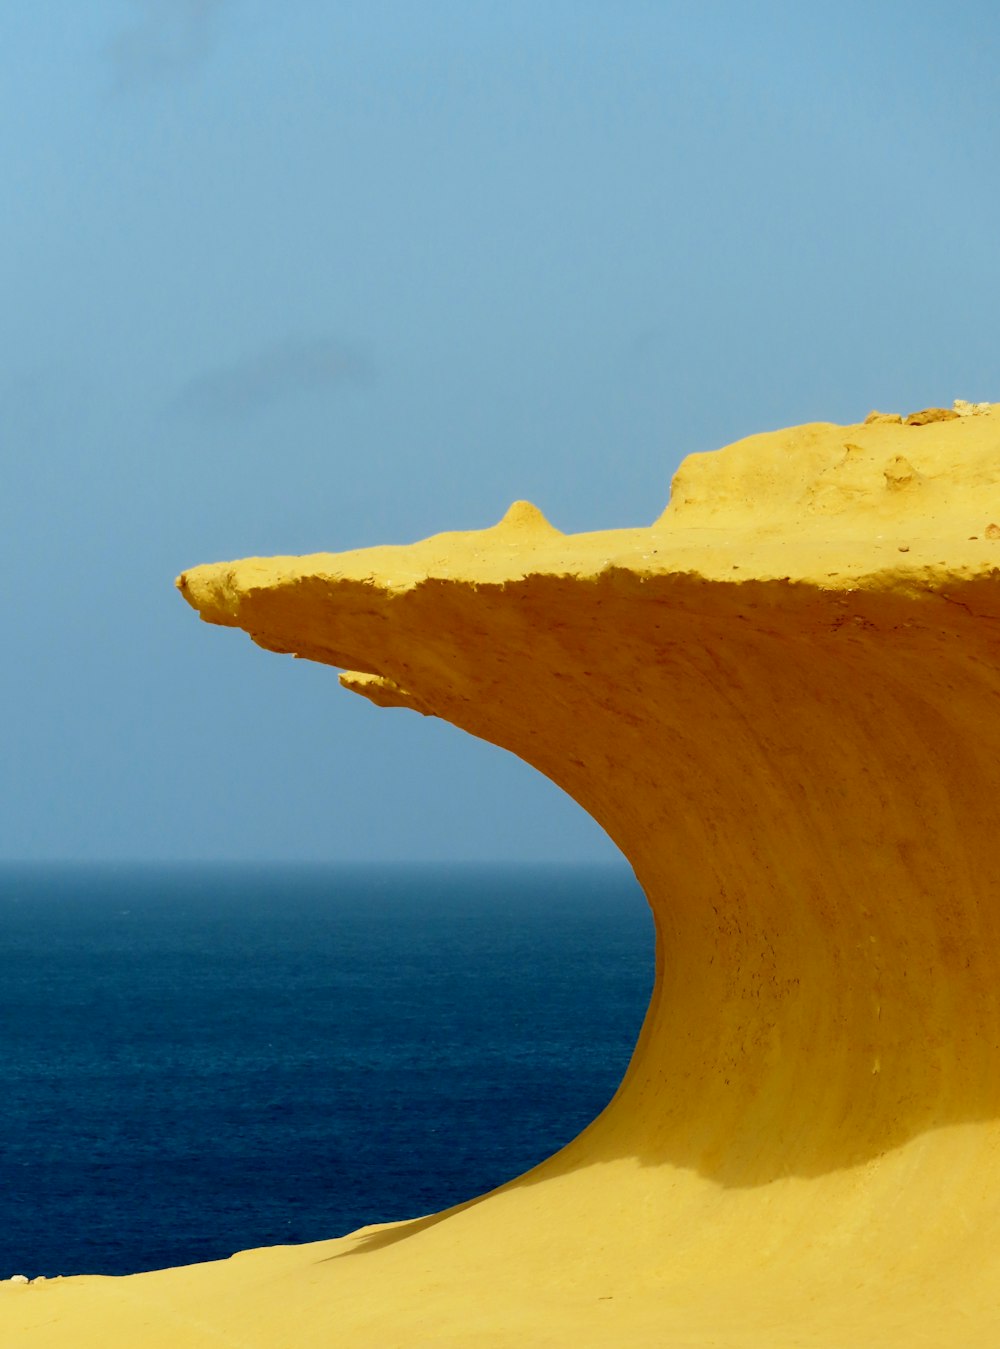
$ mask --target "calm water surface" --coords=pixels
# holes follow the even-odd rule
[[[0,869],[0,1013],[6,1089],[1,1121],[0,1274],[123,1273],[222,1257],[244,1247],[322,1239],[373,1222],[413,1217],[471,1197],[525,1170],[574,1136],[608,1102],[626,1066],[652,989],[653,928],[643,896],[628,869],[184,867]]]

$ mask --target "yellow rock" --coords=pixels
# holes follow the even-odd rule
[[[903,423],[908,426],[921,426],[935,422],[954,419],[962,415],[958,410],[932,407],[908,415]]]
[[[24,1349],[101,1346],[365,1346],[793,1349],[989,1347],[1000,1344],[1000,867],[996,859],[1000,721],[1000,555],[986,534],[1000,515],[1000,410],[930,423],[918,437],[900,424],[813,425],[751,438],[681,465],[667,511],[649,528],[564,537],[524,506],[491,531],[440,536],[412,546],[196,567],[179,578],[182,593],[208,622],[244,628],[260,645],[342,667],[346,685],[377,702],[414,706],[516,752],[565,788],[610,834],[633,864],[657,919],[657,984],[632,1062],[614,1101],[577,1140],[532,1172],[454,1210],[312,1246],[253,1251],[224,1262],[120,1279],[70,1279],[0,1293],[0,1342]]]
[[[993,405],[987,402],[983,402],[973,403],[967,400],[959,399],[955,399],[953,403],[953,407],[956,413],[960,416],[972,416],[985,415],[991,411]]]

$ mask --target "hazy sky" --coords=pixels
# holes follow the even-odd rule
[[[859,420],[867,411],[1000,397],[997,331],[1000,129],[997,72],[1000,13],[993,3],[669,3],[665,0],[15,0],[0,7],[1,266],[0,435],[4,636],[1,856],[19,858],[610,858],[611,846],[576,806],[513,757],[414,713],[377,710],[339,688],[333,671],[259,652],[244,636],[200,625],[171,587],[184,566],[245,555],[335,550],[493,524],[513,498],[528,497],[565,531],[647,523],[661,511],[678,458],[755,431],[808,420]]]

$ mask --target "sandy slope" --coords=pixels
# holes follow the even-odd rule
[[[975,416],[913,424],[813,425],[757,437],[683,464],[666,513],[649,529],[564,537],[522,502],[493,530],[439,536],[416,546],[198,567],[180,578],[181,591],[208,621],[243,627],[263,646],[344,667],[343,683],[377,702],[430,712],[519,754],[564,787],[604,826],[633,864],[657,917],[658,979],[640,1042],[616,1100],[574,1143],[529,1175],[452,1212],[313,1246],[247,1252],[229,1261],[121,1279],[76,1279],[0,1289],[0,1343],[19,1346],[420,1346],[991,1346],[1000,1343],[1000,871],[996,855],[1000,746],[1000,406]]]

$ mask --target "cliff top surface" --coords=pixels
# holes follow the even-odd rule
[[[485,530],[441,533],[416,544],[202,565],[182,574],[177,585],[207,621],[231,625],[236,596],[289,584],[306,577],[376,584],[382,591],[403,592],[431,577],[493,586],[539,574],[588,578],[619,568],[643,576],[693,573],[710,580],[789,579],[829,589],[893,586],[922,590],[990,575],[1000,567],[1000,404],[957,403],[955,409],[928,409],[906,416],[874,413],[853,426],[819,422],[751,436],[718,451],[688,455],[674,476],[668,508],[648,527],[564,535],[530,502],[515,502],[498,524]]]

